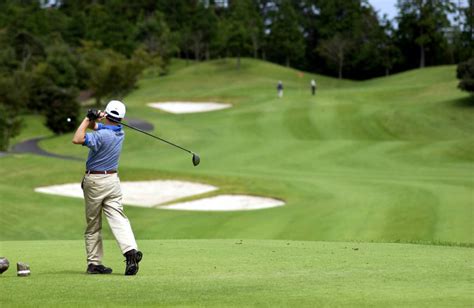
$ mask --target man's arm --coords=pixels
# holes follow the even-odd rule
[[[98,119],[93,121],[86,117],[84,119],[76,131],[72,140],[72,143],[81,145],[84,144],[85,140],[85,136],[87,128],[95,130],[99,129],[98,128],[98,123],[95,121],[99,121],[101,120],[105,117],[105,113],[103,112],[99,112],[99,117]]]
[[[86,117],[79,126],[76,131],[72,140],[72,143],[76,144],[80,144],[80,145],[84,144],[86,131],[88,127],[93,128],[95,128],[96,124],[94,121],[90,121],[89,118]]]

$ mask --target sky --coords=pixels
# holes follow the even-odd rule
[[[381,17],[385,14],[387,14],[389,19],[393,19],[397,14],[397,10],[396,6],[397,0],[371,0],[367,1],[375,8],[375,10],[379,12],[379,16]],[[468,0],[455,0],[453,1],[457,4],[459,3],[464,6],[467,6]]]
[[[385,14],[387,14],[389,19],[393,19],[396,15],[397,14],[397,10],[395,6],[397,1],[398,0],[369,0],[369,2],[375,9],[375,10],[379,12],[379,16],[381,17]]]

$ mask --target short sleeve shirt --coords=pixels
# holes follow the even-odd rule
[[[89,153],[86,165],[86,170],[103,171],[118,170],[119,159],[124,138],[124,132],[121,125],[113,126],[115,125],[104,125],[99,122],[98,128],[95,132],[87,133],[83,145],[89,147]]]

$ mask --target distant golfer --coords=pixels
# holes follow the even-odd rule
[[[279,82],[278,80],[277,89],[278,97],[281,98],[283,97],[283,84],[281,80]]]
[[[317,88],[316,83],[316,82],[313,78],[311,81],[311,87],[312,95],[314,96],[316,92],[316,86]]]
[[[122,203],[122,195],[118,173],[118,164],[124,138],[124,132],[118,123],[124,118],[126,110],[125,106],[121,101],[111,100],[106,107],[105,113],[95,110],[89,110],[86,117],[82,122],[75,133],[72,142],[86,146],[90,149],[86,165],[86,171],[82,183],[83,192],[85,201],[87,226],[85,232],[85,240],[88,266],[87,274],[112,274],[112,269],[102,265],[103,247],[101,234],[102,224],[102,210],[105,215],[116,240],[126,259],[125,275],[135,275],[138,271],[140,262],[143,254],[138,250],[134,235],[129,221],[123,210]],[[95,122],[105,118],[105,124]],[[94,132],[86,133],[87,128],[95,130]]]

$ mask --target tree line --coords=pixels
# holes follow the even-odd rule
[[[473,6],[459,7],[455,0],[397,0],[398,13],[394,21],[379,15],[367,0],[108,0],[57,0],[53,6],[46,6],[37,0],[2,0],[0,6],[0,149],[6,149],[10,138],[19,132],[21,125],[18,115],[25,112],[45,114],[48,126],[58,134],[74,128],[79,108],[77,100],[79,91],[89,90],[99,107],[109,97],[121,97],[133,88],[144,68],[153,74],[166,74],[172,57],[196,61],[235,57],[235,68],[239,70],[241,57],[253,57],[308,71],[345,78],[365,79],[423,66],[459,63],[473,57]],[[66,115],[72,119],[71,123],[64,120]]]

